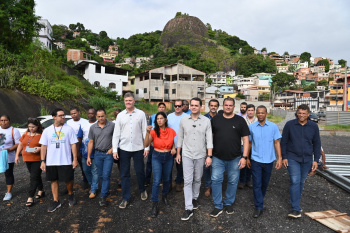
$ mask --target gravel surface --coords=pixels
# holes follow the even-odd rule
[[[231,216],[224,213],[215,219],[208,216],[213,208],[212,198],[205,198],[203,186],[199,200],[201,206],[194,212],[194,216],[186,222],[180,220],[184,210],[184,201],[183,192],[172,191],[168,197],[172,207],[166,207],[160,202],[160,213],[156,219],[149,217],[152,204],[150,200],[151,187],[148,187],[149,199],[142,202],[137,187],[136,175],[132,175],[132,195],[133,199],[130,206],[123,210],[118,208],[121,198],[121,191],[117,186],[118,169],[114,165],[111,189],[111,195],[108,199],[110,205],[104,209],[98,206],[98,198],[92,200],[88,199],[88,190],[84,190],[80,179],[76,178],[75,191],[78,204],[72,208],[68,206],[67,195],[60,195],[62,207],[53,213],[47,213],[47,208],[52,199],[49,183],[45,182],[46,197],[36,202],[32,208],[25,207],[27,196],[27,187],[29,182],[28,171],[22,162],[20,166],[15,166],[15,175],[16,183],[13,190],[13,199],[9,202],[2,202],[0,206],[0,232],[334,232],[328,228],[304,215],[299,219],[289,219],[287,215],[290,209],[289,200],[289,177],[286,169],[274,170],[271,179],[268,191],[265,200],[265,209],[261,217],[257,219],[251,218],[254,210],[252,189],[247,188],[237,191],[236,200],[234,206],[235,213]],[[350,194],[317,175],[307,179],[301,203],[304,212],[323,211],[333,209],[350,214]],[[349,154],[349,138],[331,136],[322,138],[322,143],[326,153],[341,154]],[[2,182],[0,193],[6,193],[4,182]],[[77,168],[76,174],[80,174],[80,168]],[[65,187],[61,183],[59,187]]]

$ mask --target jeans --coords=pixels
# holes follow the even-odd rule
[[[150,183],[152,174],[152,156],[154,149],[153,145],[152,147],[151,145],[150,148],[149,154],[147,159],[146,170],[145,181],[146,183]]]
[[[199,195],[200,190],[201,180],[203,173],[203,167],[206,158],[194,159],[193,159],[183,156],[182,158],[183,162],[184,182],[184,189],[185,205],[185,209],[188,210],[193,210],[193,206],[192,201],[193,199],[197,200]]]
[[[30,174],[30,184],[28,193],[28,197],[34,197],[36,190],[37,189],[41,191],[43,191],[43,187],[42,176],[41,178],[42,171],[40,168],[41,162],[39,161],[35,161],[31,162],[26,162],[26,165],[28,170]]]
[[[203,173],[205,184],[205,188],[211,188],[212,181],[211,180],[212,167],[211,166],[207,167],[206,166],[204,163]]]
[[[83,178],[83,182],[86,183],[88,182],[87,178],[84,172],[82,161],[83,158],[79,158],[79,155],[78,157],[78,162],[81,169],[82,174]]]
[[[183,172],[182,155],[182,149],[180,150],[181,160],[179,165],[177,162],[174,162],[177,170],[177,175],[175,179],[175,183],[178,184],[182,184],[184,180]],[[170,180],[172,183],[172,171],[170,174]]]
[[[219,209],[223,209],[223,205],[230,205],[234,203],[240,174],[240,170],[238,164],[241,158],[237,157],[236,159],[230,160],[222,160],[218,158],[213,156],[212,165],[212,194],[215,208]],[[224,178],[224,173],[226,170],[228,180],[227,184],[226,193],[226,199],[224,200],[224,204],[222,202],[222,185]]]
[[[253,180],[253,187],[254,199],[255,207],[256,209],[263,210],[263,200],[265,196],[270,179],[272,170],[273,168],[273,162],[271,163],[262,163],[251,160],[251,168]]]
[[[163,185],[162,194],[163,196],[167,195],[169,191],[170,179],[170,174],[174,159],[170,152],[161,152],[153,151],[152,159],[153,179],[152,192],[151,199],[154,203],[160,201],[158,200],[159,186],[162,180],[163,180]]]
[[[292,210],[301,211],[300,205],[301,197],[305,181],[312,166],[312,160],[309,161],[304,163],[295,161],[296,160],[288,159],[288,170],[290,178],[290,201],[292,206]]]
[[[125,150],[120,149],[119,160],[120,158],[121,178],[122,192],[122,196],[123,200],[128,201],[129,203],[131,195],[130,184],[130,168],[131,158],[133,158],[135,172],[136,172],[137,179],[140,193],[142,193],[146,190],[144,185],[145,181],[144,156],[144,150],[137,151],[133,152],[123,151]]]
[[[245,184],[250,182],[251,180],[252,173],[251,169],[249,169],[246,165],[244,168],[240,170],[240,183],[241,183]],[[241,156],[243,156],[243,146],[241,146]]]
[[[98,173],[99,177],[101,181],[101,192],[100,197],[107,197],[109,193],[110,184],[110,180],[113,163],[113,155],[104,153],[103,152],[95,151],[95,153],[94,158]]]
[[[91,164],[89,167],[86,163],[86,161],[87,159],[83,157],[82,160],[82,167],[87,180],[91,188],[91,193],[96,193],[98,189],[99,180],[99,176],[95,160],[94,158],[91,158]]]

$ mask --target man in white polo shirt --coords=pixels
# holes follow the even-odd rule
[[[44,130],[44,131],[39,142],[41,145],[41,168],[46,174],[47,180],[51,182],[51,188],[54,201],[48,208],[48,212],[53,212],[62,205],[59,201],[59,191],[58,193],[59,186],[58,181],[64,181],[67,187],[69,198],[68,196],[69,206],[72,206],[76,204],[75,196],[73,192],[74,174],[74,169],[78,166],[76,144],[78,141],[74,130],[69,125],[65,124],[65,112],[61,109],[56,109],[51,113],[54,120],[54,124]],[[72,161],[71,150],[73,154],[73,159]]]

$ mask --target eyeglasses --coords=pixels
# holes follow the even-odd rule
[[[183,106],[181,105],[174,105],[175,108],[179,108]]]
[[[58,117],[62,118],[66,116],[64,115],[57,115],[57,117]]]

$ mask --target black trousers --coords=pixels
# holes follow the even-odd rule
[[[40,168],[41,162],[39,161],[35,161],[33,162],[26,162],[27,167],[30,174],[30,184],[28,192],[28,197],[34,197],[36,190],[37,189],[42,191],[43,190],[43,186],[42,177],[41,178],[42,171]]]
[[[8,168],[5,172],[6,185],[13,185],[14,183],[14,175],[13,173],[14,163],[9,163],[9,170]]]

